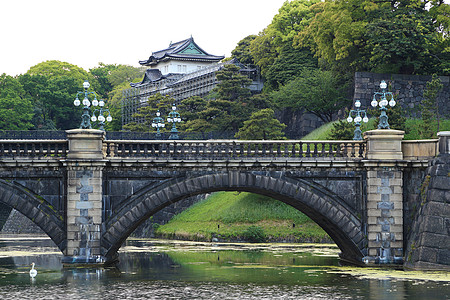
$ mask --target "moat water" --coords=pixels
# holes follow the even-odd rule
[[[43,237],[8,236],[0,235],[0,299],[222,299],[413,299],[450,299],[450,274],[446,272],[421,272],[374,268],[365,268],[341,266],[338,257],[339,249],[334,245],[310,244],[224,244],[144,240],[128,240],[120,250],[120,261],[115,267],[100,269],[63,269],[61,263],[62,256],[50,239]],[[34,261],[39,274],[33,280],[29,275],[30,265]]]

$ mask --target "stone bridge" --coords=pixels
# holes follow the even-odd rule
[[[403,264],[407,228],[411,225],[410,214],[420,192],[420,183],[424,177],[428,162],[438,154],[439,140],[403,141],[403,132],[394,130],[375,130],[366,133],[364,141],[296,141],[179,140],[175,141],[159,140],[132,141],[126,140],[105,140],[103,131],[77,129],[67,131],[67,139],[55,140],[0,140],[0,201],[25,215],[46,232],[64,254],[63,264],[75,263],[102,264],[114,261],[118,250],[125,240],[140,224],[165,207],[190,196],[218,191],[246,191],[268,196],[288,204],[306,214],[327,232],[342,251],[341,258],[356,264]],[[447,143],[448,135],[441,137],[441,144]]]

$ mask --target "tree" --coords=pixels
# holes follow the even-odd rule
[[[137,113],[133,114],[133,117],[141,120],[138,122],[132,122],[125,125],[124,129],[131,131],[135,131],[144,132],[152,130],[152,125],[153,120],[156,116],[156,112],[159,110],[161,114],[161,117],[167,116],[171,109],[174,99],[168,96],[164,96],[158,93],[148,97],[146,105],[139,108]]]
[[[73,116],[81,116],[81,108],[76,108],[73,104],[74,99],[78,91],[82,91],[82,85],[83,81],[79,78],[74,78],[68,75],[48,76],[50,75],[31,75],[27,73],[18,77],[19,80],[22,84],[28,97],[31,99],[37,114],[33,121],[36,129],[58,129],[62,130],[78,128],[81,121]]]
[[[33,117],[33,106],[30,100],[26,97],[26,93],[18,80],[3,73],[0,77],[0,130],[27,130],[33,127],[31,121]]]
[[[216,73],[216,77],[219,82],[212,92],[217,94],[217,98],[222,100],[237,101],[242,101],[250,97],[251,93],[248,87],[252,82],[249,78],[239,73],[240,67],[233,64],[227,64],[221,70]]]
[[[447,36],[449,25],[448,5],[442,1],[402,0],[383,1],[359,0],[327,0],[311,7],[315,14],[314,18],[305,29],[299,32],[295,40],[297,46],[308,46],[318,58],[337,66],[351,65],[353,70],[348,71],[373,71],[396,72],[411,74],[425,74],[437,69],[442,69],[443,64],[448,66],[448,40]]]
[[[249,120],[245,121],[243,127],[239,129],[238,133],[236,135],[237,138],[247,140],[257,140],[261,139],[265,140],[267,139],[272,140],[285,139],[283,131],[287,126],[274,118],[274,111],[271,109],[263,109],[252,114]]]
[[[290,108],[294,110],[300,110],[304,109],[309,112],[314,114],[326,123],[332,121],[334,113],[345,107],[352,102],[345,97],[346,87],[342,82],[329,71],[313,70],[304,70],[301,75],[280,88],[280,90],[272,93],[273,100],[283,108]]]
[[[349,122],[346,120],[339,120],[334,123],[333,122],[333,127],[331,129],[329,137],[332,140],[349,140],[353,139],[354,135],[355,126],[353,122]],[[348,115],[348,110],[347,113]]]
[[[318,0],[294,0],[285,2],[274,17],[270,25],[261,32],[250,44],[250,51],[256,64],[260,67],[262,76],[266,79],[265,90],[270,91],[277,89],[281,85],[287,83],[287,79],[293,76],[298,76],[305,67],[315,66],[317,63],[317,59],[313,58],[313,54],[306,48],[300,48],[296,49],[293,44],[295,36],[305,28],[314,17],[313,11],[311,9],[315,3],[321,2]]]
[[[441,130],[440,129],[440,120],[439,107],[437,99],[439,94],[443,87],[441,80],[436,74],[433,74],[432,79],[428,82],[427,82],[425,91],[423,93],[423,99],[421,105],[421,117],[423,121],[423,125],[420,132],[422,138],[432,138],[435,136],[434,125],[436,119],[437,123],[437,131]]]
[[[118,67],[117,65],[113,64],[109,64],[99,63],[99,66],[95,68],[89,70],[90,74],[96,79],[99,84],[99,87],[96,92],[102,97],[105,99],[109,96],[108,95],[113,89],[115,85],[112,84],[110,80],[111,72],[117,69]]]
[[[46,76],[49,78],[57,78],[63,76],[67,76],[72,78],[77,81],[78,84],[81,88],[84,81],[88,80],[93,88],[96,89],[98,88],[98,84],[93,76],[83,69],[75,65],[66,62],[62,62],[57,60],[49,60],[31,67],[26,73],[26,74],[31,76],[35,75],[39,75]]]
[[[237,46],[233,49],[231,53],[231,57],[236,59],[241,63],[245,65],[249,65],[254,66],[255,64],[254,60],[251,54],[250,47],[251,42],[258,37],[255,35],[250,35],[239,41]]]

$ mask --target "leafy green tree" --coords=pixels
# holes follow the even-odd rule
[[[441,130],[440,129],[440,120],[439,107],[437,99],[438,96],[443,87],[441,80],[436,74],[433,74],[432,79],[426,84],[426,88],[423,93],[423,99],[421,105],[421,117],[423,121],[423,125],[420,132],[422,138],[433,138],[436,134],[434,130],[435,126],[435,123],[437,123],[437,131]]]
[[[81,120],[73,117],[75,116],[81,116],[81,108],[77,108],[73,104],[74,99],[78,91],[83,91],[82,85],[83,81],[79,78],[74,78],[68,75],[48,76],[50,75],[31,75],[29,73],[19,76],[19,80],[23,86],[27,95],[32,101],[36,115],[33,121],[36,129],[60,129],[64,130],[69,129],[78,128]]]
[[[243,127],[239,129],[238,133],[236,135],[237,138],[247,140],[252,140],[267,139],[272,140],[285,139],[283,131],[286,127],[286,125],[278,121],[274,116],[274,111],[271,109],[263,109],[253,113],[248,121],[244,121]]]
[[[82,85],[85,80],[88,80],[93,88],[96,90],[98,88],[98,84],[93,76],[83,69],[75,65],[66,62],[62,62],[57,60],[50,60],[38,64],[30,68],[26,73],[26,74],[31,76],[35,75],[39,75],[46,76],[51,79],[60,77],[65,76],[72,78],[76,81],[80,88],[82,88]]]
[[[318,63],[316,58],[314,58],[310,50],[305,48],[295,48],[288,44],[281,49],[279,55],[274,60],[273,64],[267,68],[265,76],[264,89],[268,91],[274,90],[278,90],[280,86],[284,85],[294,78],[300,75],[303,70],[308,69],[313,69],[318,68]]]
[[[311,21],[315,17],[312,8],[314,4],[320,2],[320,0],[294,0],[285,2],[274,17],[270,25],[261,32],[250,44],[250,50],[255,62],[261,68],[261,73],[266,80],[265,91],[271,91],[284,84],[294,76],[298,76],[303,69],[317,65],[317,59],[313,58],[313,54],[305,48],[300,48],[296,49],[293,44],[294,39]]]
[[[255,35],[250,35],[238,42],[238,44],[234,50],[232,50],[231,55],[232,58],[236,58],[239,62],[245,65],[247,65],[254,66],[255,64],[253,57],[250,50],[250,45],[253,40],[258,36]]]
[[[109,64],[99,63],[99,66],[89,70],[90,74],[96,79],[99,84],[99,88],[96,91],[102,98],[107,99],[108,95],[113,89],[115,85],[112,84],[110,78],[112,71],[117,70],[118,66],[114,64]]]
[[[141,81],[143,76],[145,72],[145,68],[137,68],[132,66],[126,65],[117,65],[116,68],[112,69],[108,76],[108,80],[111,84],[114,87],[123,83],[124,82],[137,82]]]
[[[448,40],[447,36],[449,25],[448,5],[440,1],[409,0],[405,1],[337,0],[326,0],[311,7],[315,14],[314,18],[305,29],[299,32],[295,40],[298,46],[309,46],[318,58],[325,60],[330,64],[341,66],[347,64],[352,66],[352,71],[373,71],[396,72],[409,74],[428,73],[448,65]],[[444,14],[439,15],[437,11]]]
[[[33,127],[31,121],[33,117],[33,106],[30,100],[26,96],[26,94],[20,82],[16,79],[3,73],[0,77],[0,130],[27,130]]]
[[[326,123],[332,121],[334,113],[350,104],[352,102],[345,97],[347,87],[336,77],[330,71],[312,70],[304,70],[301,75],[280,88],[280,90],[272,93],[271,95],[276,103],[277,103],[283,108],[288,108],[299,111],[303,109],[317,116]]]

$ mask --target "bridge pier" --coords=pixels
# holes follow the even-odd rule
[[[403,165],[402,140],[404,135],[403,131],[382,129],[365,132],[365,139],[367,139],[367,160],[363,161],[367,171],[367,202],[366,206],[367,214],[367,231],[368,239],[367,256],[363,257],[363,262],[367,264],[403,264]]]
[[[107,160],[103,160],[102,144],[104,136],[104,132],[99,130],[76,129],[67,131],[69,142],[69,151],[67,155],[67,159],[63,163],[67,169],[67,214],[66,218],[67,238],[67,245],[62,262],[66,265],[75,264],[101,264],[105,262],[105,258],[101,254],[100,240],[101,238],[103,191],[102,184],[102,172]]]

